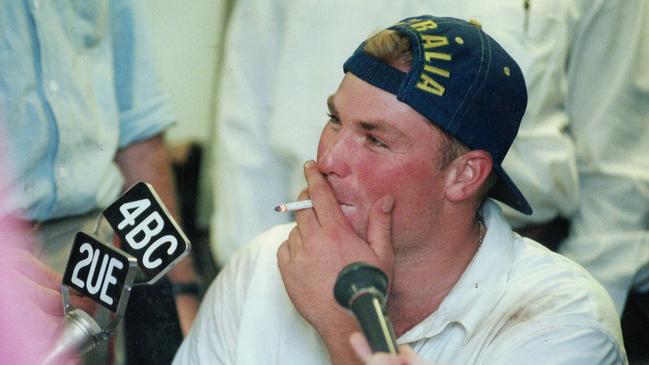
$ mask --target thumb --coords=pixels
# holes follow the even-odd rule
[[[369,245],[378,257],[382,259],[390,258],[393,254],[392,241],[392,212],[394,203],[394,199],[391,195],[387,195],[376,201],[372,207],[369,218],[367,238]]]
[[[372,355],[371,349],[366,339],[360,332],[355,332],[351,334],[349,339],[351,346],[359,360],[360,360],[364,363],[367,363]]]

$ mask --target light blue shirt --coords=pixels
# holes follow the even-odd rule
[[[165,96],[160,92],[154,71],[148,36],[140,23],[138,2],[123,0],[107,1],[10,0],[0,2],[0,127],[8,145],[2,152],[9,164],[11,210],[23,212],[26,218],[39,221],[83,213],[98,207],[104,207],[117,197],[123,188],[123,178],[114,160],[116,151],[134,142],[156,135],[174,121]],[[5,195],[9,187],[0,187]]]

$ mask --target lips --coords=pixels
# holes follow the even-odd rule
[[[339,194],[336,193],[335,196],[341,210],[345,215],[349,217],[349,214],[356,211],[357,210],[357,206],[353,203],[351,203],[351,199],[347,197],[343,197],[341,198]]]
[[[356,207],[355,206],[341,203],[339,205],[343,213],[350,213],[354,211],[355,211]]]
[[[348,208],[354,207],[357,205],[351,202],[353,200],[346,198],[342,198],[337,194],[335,194],[337,200],[340,207],[343,208],[343,207]]]
[[[341,183],[333,179],[328,179],[329,182],[332,188],[337,201],[342,211],[346,213],[349,213],[356,210],[358,206],[353,202],[357,201],[352,194],[348,193],[349,190],[344,189]]]

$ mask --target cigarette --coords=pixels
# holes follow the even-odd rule
[[[299,210],[304,209],[308,209],[313,207],[311,200],[302,200],[300,201],[289,202],[282,204],[278,205],[275,207],[275,211],[278,212],[287,212]]]

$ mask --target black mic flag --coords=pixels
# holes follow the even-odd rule
[[[42,364],[52,364],[81,355],[92,350],[99,341],[104,341],[109,338],[119,322],[124,316],[132,286],[140,284],[153,284],[175,266],[177,262],[187,256],[190,250],[190,242],[166,208],[151,185],[139,181],[102,212],[103,216],[123,243],[123,250],[104,243],[90,235],[80,232],[76,234],[63,278],[61,289],[63,297],[64,320],[56,331],[54,343]],[[107,308],[113,314],[106,328],[102,329],[92,316],[80,309],[73,307],[69,299],[69,287]],[[144,279],[142,283],[135,283],[138,268]],[[95,233],[99,232],[100,216],[95,229]]]
[[[334,297],[340,305],[352,311],[360,325],[366,337],[373,352],[384,352],[396,354],[398,348],[396,343],[393,329],[388,317],[386,308],[387,300],[388,279],[384,272],[373,266],[362,263],[354,263],[345,267],[339,274],[334,287]]]

